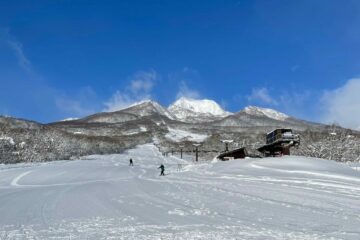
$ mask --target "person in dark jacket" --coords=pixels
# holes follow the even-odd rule
[[[165,176],[164,172],[165,168],[163,164],[162,163],[158,169],[162,169],[161,170],[160,176]]]
[[[133,161],[130,157],[130,162],[129,166],[133,166]]]

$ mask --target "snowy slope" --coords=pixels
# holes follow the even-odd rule
[[[258,116],[265,116],[272,119],[284,121],[289,118],[289,116],[285,114],[272,109],[267,108],[263,108],[254,106],[249,106],[245,108],[242,111],[248,114]]]
[[[68,121],[72,121],[80,119],[78,118],[70,117],[62,120],[59,121],[61,122],[62,121],[66,121],[64,122]]]
[[[209,136],[204,134],[199,134],[187,131],[184,130],[171,128],[169,126],[168,131],[168,133],[164,136],[167,138],[173,141],[178,142],[187,141],[202,142]]]
[[[128,122],[139,119],[143,117],[149,116],[154,114],[158,114],[166,117],[170,119],[174,119],[173,115],[159,104],[157,102],[149,100],[138,102],[133,104],[127,108],[118,111],[112,112],[105,112],[99,113],[80,119],[82,122],[95,123],[93,122],[110,123],[119,123]]]
[[[182,97],[168,107],[168,111],[172,114],[178,119],[184,121],[188,121],[188,120],[192,121],[196,120],[200,121],[204,121],[217,119],[225,117],[232,113],[227,112],[220,107],[215,101],[206,99],[200,100],[191,99]]]
[[[88,160],[74,161],[62,161],[38,164],[0,165],[0,238],[5,239],[186,239],[310,239],[345,239],[356,240],[360,239],[360,186],[360,174],[348,167],[334,162],[311,158],[297,157],[251,159],[223,162],[192,162],[193,156],[186,156],[186,160],[181,160],[175,156],[164,158],[154,145],[144,145],[123,154],[103,156],[88,156]],[[166,166],[166,177],[160,177],[158,166],[162,163]],[[128,166],[130,156],[134,161],[135,167]]]

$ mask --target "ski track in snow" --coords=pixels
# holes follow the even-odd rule
[[[288,173],[295,173],[312,175],[324,177],[334,178],[342,180],[347,180],[360,182],[360,178],[350,177],[338,175],[315,172],[305,171],[290,170],[276,169],[274,168],[261,166],[254,163],[252,163],[251,166],[255,168],[272,170],[273,171],[283,172]]]
[[[154,145],[146,144],[122,154],[102,156],[88,156],[90,160],[64,161],[40,164],[14,165],[4,165],[0,170],[0,239],[171,239],[325,239],[345,239],[356,240],[360,239],[360,202],[360,173],[329,162],[314,160],[314,164],[304,157],[304,168],[296,158],[282,159],[251,159],[223,162],[204,162],[194,163],[189,155],[182,159],[176,156],[164,157]],[[166,177],[160,176],[158,167],[162,162],[165,166]],[[130,156],[134,161],[134,167],[128,166]]]
[[[18,183],[19,180],[25,176],[32,172],[33,171],[28,171],[23,173],[22,173],[13,179],[11,183],[11,186],[20,186]]]

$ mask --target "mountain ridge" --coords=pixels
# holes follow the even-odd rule
[[[215,152],[224,149],[220,139],[233,139],[234,143],[252,147],[254,151],[264,143],[264,134],[277,128],[291,128],[295,132],[300,134],[302,138],[302,143],[296,153],[308,156],[330,156],[338,160],[349,159],[349,156],[356,156],[356,149],[360,149],[357,145],[360,141],[360,133],[352,130],[337,127],[337,140],[329,139],[329,132],[334,132],[335,127],[322,124],[309,122],[291,117],[283,113],[270,109],[250,106],[236,113],[225,112],[215,101],[210,101],[210,105],[215,107],[209,110],[203,105],[198,108],[192,108],[187,112],[186,108],[180,109],[186,113],[184,120],[180,119],[172,112],[155,101],[148,100],[137,103],[119,111],[98,113],[79,119],[67,121],[61,121],[45,124],[5,117],[0,117],[0,163],[12,163],[26,161],[48,161],[52,160],[77,158],[84,155],[118,153],[134,147],[139,144],[154,143],[164,152],[172,151],[182,145],[192,150],[194,142],[201,142],[201,149],[206,150],[208,158],[213,159]],[[334,149],[342,149],[347,153],[335,155],[330,152]],[[339,144],[336,148],[332,145],[325,149],[320,145]],[[205,102],[200,99],[191,103]],[[346,141],[346,149],[341,148]],[[345,138],[342,136],[356,136]]]

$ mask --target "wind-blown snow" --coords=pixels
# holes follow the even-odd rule
[[[272,109],[266,108],[257,107],[253,106],[248,106],[242,111],[251,115],[264,116],[277,120],[279,120],[283,121],[289,118],[289,116],[285,114]]]
[[[225,117],[231,114],[232,113],[227,112],[220,107],[215,101],[206,99],[200,100],[191,99],[183,97],[182,97],[168,107],[168,110],[179,119],[181,120],[185,120],[190,117],[198,117],[202,116],[217,117]]]
[[[319,159],[300,157],[249,159],[224,162],[201,162],[196,164],[191,160],[194,156],[185,155],[186,161],[174,156],[164,158],[153,144],[140,146],[123,154],[103,156],[88,156],[88,160],[62,161],[40,164],[0,165],[0,238],[5,239],[175,239],[308,239],[345,239],[356,240],[360,239],[360,186],[360,174],[345,165]],[[160,177],[158,166],[162,163],[166,166],[166,177]],[[134,167],[128,167],[130,156],[134,161]]]
[[[165,136],[167,138],[171,140],[176,142],[185,141],[203,142],[208,136],[209,135],[199,134],[179,129],[168,128],[168,132],[169,131]]]

